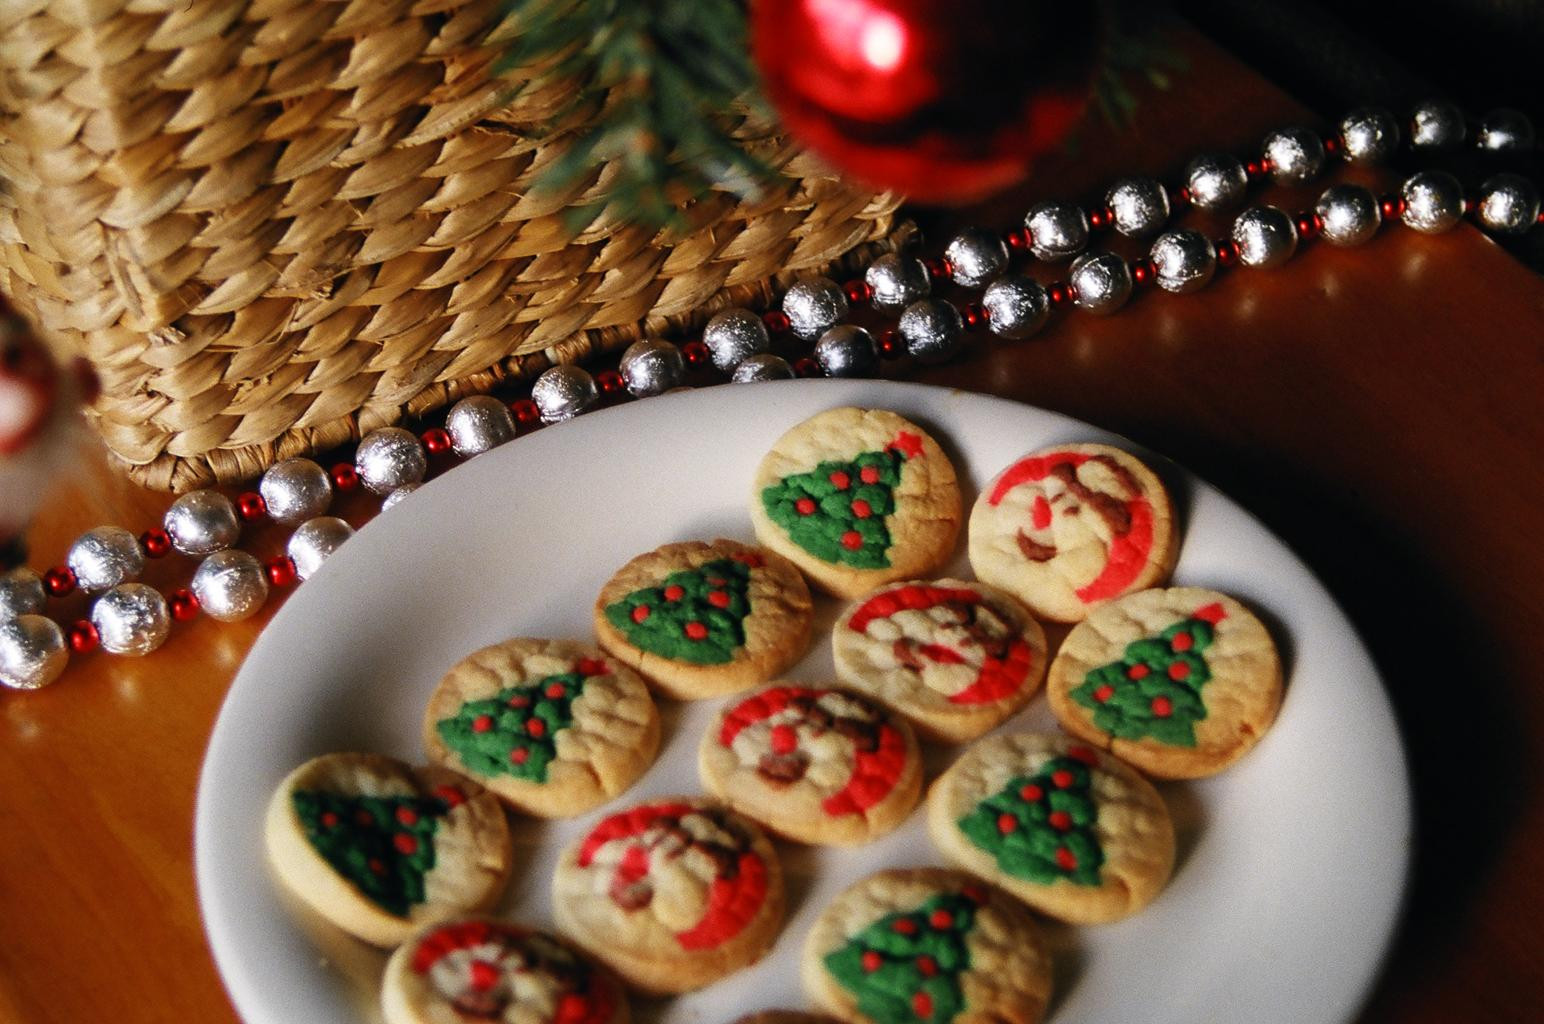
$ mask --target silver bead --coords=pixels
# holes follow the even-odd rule
[[[354,530],[348,523],[338,517],[318,517],[301,525],[291,537],[287,545],[287,553],[294,563],[297,575],[302,581],[311,578],[328,558],[353,535]]]
[[[1106,204],[1113,213],[1113,222],[1117,231],[1128,237],[1145,237],[1161,230],[1170,215],[1170,203],[1166,188],[1159,182],[1150,178],[1129,178],[1117,182],[1106,194]]]
[[[226,622],[243,620],[256,613],[266,601],[269,589],[263,566],[256,557],[244,551],[226,550],[209,556],[199,565],[189,586],[204,613],[217,620]]]
[[[304,458],[293,458],[276,463],[264,473],[259,486],[259,492],[265,504],[268,516],[280,524],[293,525],[325,513],[329,507],[333,497],[333,484],[328,474],[317,462]]]
[[[1381,212],[1378,200],[1370,190],[1356,185],[1342,184],[1330,187],[1320,196],[1315,209],[1323,224],[1321,236],[1328,243],[1339,246],[1356,246],[1369,241],[1377,232],[1381,223]]]
[[[661,339],[642,339],[633,343],[624,351],[619,364],[619,370],[628,392],[636,397],[648,397],[664,393],[679,385],[685,379],[686,367],[683,355],[677,346]]]
[[[1466,132],[1464,115],[1458,107],[1450,103],[1438,101],[1424,101],[1412,111],[1409,130],[1412,145],[1419,149],[1438,151],[1457,149],[1463,144]]]
[[[1128,264],[1119,255],[1109,252],[1083,254],[1072,263],[1069,279],[1076,305],[1087,312],[1102,315],[1113,313],[1123,306],[1131,295],[1133,283]]]
[[[1029,337],[1041,329],[1048,319],[1050,307],[1049,298],[1044,286],[1031,277],[1017,276],[1000,279],[987,288],[982,298],[982,305],[986,313],[990,329],[994,335],[1012,340],[1019,340]]]
[[[745,358],[771,350],[770,337],[762,318],[749,310],[735,308],[719,312],[710,319],[704,329],[703,339],[718,370],[723,373],[731,373]]]
[[[788,289],[782,300],[782,310],[788,316],[792,333],[804,340],[813,340],[843,319],[849,310],[847,297],[840,287],[828,278],[817,277],[798,281]]]
[[[1463,215],[1463,193],[1461,184],[1455,177],[1445,171],[1424,171],[1411,176],[1401,185],[1401,196],[1404,201],[1402,220],[1408,226],[1423,233],[1432,234],[1445,232],[1458,224]]]
[[[0,574],[0,623],[24,615],[38,614],[46,603],[46,594],[41,578],[30,569],[20,567]]]
[[[1031,250],[1035,257],[1043,261],[1057,261],[1070,258],[1087,246],[1089,234],[1089,226],[1083,210],[1075,204],[1061,201],[1047,201],[1034,205],[1026,216],[1026,225],[1031,235]]]
[[[958,309],[943,300],[925,299],[908,306],[899,319],[898,330],[909,355],[923,363],[937,363],[947,360],[959,350],[963,336],[963,321]]]
[[[385,512],[399,504],[422,485],[419,484],[408,484],[392,491],[383,498],[380,511]]]
[[[144,570],[145,559],[136,537],[126,529],[114,526],[103,526],[89,530],[72,544],[66,556],[66,564],[74,575],[78,586],[87,593],[95,593],[107,590],[120,583],[137,579]]]
[[[445,428],[451,440],[452,448],[456,455],[465,458],[476,457],[515,438],[516,430],[513,418],[504,403],[488,395],[478,395],[465,398],[457,402],[448,413]]]
[[[814,357],[825,375],[835,378],[846,377],[866,377],[875,375],[879,368],[879,357],[875,342],[871,334],[863,328],[851,325],[838,325],[825,332],[814,347]]]
[[[239,539],[241,528],[237,514],[231,502],[224,494],[211,490],[200,490],[181,495],[168,509],[163,520],[163,525],[173,545],[180,553],[196,556],[205,555],[230,547]]]
[[[139,583],[124,583],[110,590],[97,599],[91,610],[90,618],[99,635],[102,649],[114,654],[137,656],[148,654],[161,646],[169,634],[171,620],[165,599],[155,588]]]
[[[1339,133],[1342,150],[1347,160],[1356,163],[1381,163],[1392,157],[1398,145],[1399,137],[1398,125],[1392,114],[1385,109],[1373,107],[1362,107],[1349,112],[1340,122]]]
[[[752,356],[741,362],[731,376],[731,383],[751,383],[776,380],[792,379],[795,375],[787,361],[781,357],[770,353],[761,353]]]
[[[1325,154],[1322,140],[1318,134],[1310,129],[1298,127],[1279,130],[1266,137],[1262,152],[1269,163],[1273,180],[1279,184],[1294,184],[1310,181],[1319,174],[1324,164]]]
[[[1176,230],[1161,235],[1153,244],[1150,255],[1155,271],[1157,285],[1168,291],[1178,293],[1192,292],[1204,287],[1214,275],[1216,264],[1215,248],[1205,235],[1193,230]]]
[[[1538,190],[1529,179],[1515,174],[1504,173],[1492,176],[1482,184],[1478,199],[1478,219],[1485,230],[1498,234],[1510,235],[1523,233],[1531,229],[1537,222],[1540,209],[1540,196]]]
[[[396,427],[385,427],[373,431],[364,437],[356,450],[355,469],[362,484],[373,493],[384,494],[405,484],[418,482],[425,476],[428,466],[427,455],[420,440],[409,431]]]
[[[41,615],[26,614],[16,618],[0,621],[0,683],[7,687],[24,690],[38,689],[55,681],[62,672],[69,658],[63,631],[53,620]]]
[[[876,309],[887,312],[898,311],[913,302],[930,294],[931,280],[922,261],[914,257],[898,253],[890,253],[877,258],[865,272],[865,281],[872,291],[871,302]]]
[[[539,411],[544,423],[562,422],[583,413],[598,401],[599,393],[591,375],[580,367],[570,364],[559,364],[543,372],[532,387],[531,396]],[[403,481],[388,490],[417,480]]]
[[[1231,229],[1231,238],[1237,247],[1240,262],[1246,266],[1265,269],[1279,266],[1287,262],[1296,250],[1298,239],[1295,223],[1286,213],[1273,206],[1259,206],[1245,211],[1236,218]]]
[[[996,233],[982,228],[969,228],[954,237],[947,245],[944,255],[950,266],[950,275],[955,284],[968,288],[982,287],[997,277],[1008,267],[1009,253],[1006,245]]]
[[[1248,187],[1248,176],[1243,163],[1231,155],[1221,154],[1208,154],[1193,159],[1185,170],[1186,187],[1193,205],[1207,211],[1226,210],[1242,202]]]
[[[1477,133],[1476,144],[1481,149],[1493,151],[1520,151],[1533,149],[1536,141],[1534,126],[1526,114],[1518,110],[1507,108],[1500,108],[1485,114]]]

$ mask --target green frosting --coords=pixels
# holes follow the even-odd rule
[[[465,702],[453,717],[436,722],[437,734],[473,772],[486,776],[508,775],[534,783],[545,783],[549,764],[556,757],[555,740],[557,732],[572,725],[572,704],[582,693],[587,676],[574,672],[548,676],[530,684],[502,689],[493,697]]]
[[[435,865],[434,835],[440,818],[449,808],[441,800],[410,797],[349,796],[331,792],[297,790],[292,795],[292,804],[310,844],[334,870],[355,885],[368,899],[390,913],[404,917],[412,905],[424,902],[424,877]]]
[[[745,642],[743,621],[750,611],[748,592],[751,570],[744,562],[721,558],[694,569],[672,572],[659,586],[639,589],[605,608],[606,619],[636,647],[673,660],[707,665],[729,663]]]
[[[885,915],[824,958],[824,966],[843,988],[855,995],[860,1013],[878,1024],[915,1024],[919,1021],[945,1024],[965,1009],[960,977],[970,966],[967,938],[978,912],[978,903],[961,893],[945,892],[931,897],[914,911]]]
[[[1208,716],[1200,690],[1213,677],[1203,653],[1213,642],[1215,626],[1201,619],[1189,618],[1165,629],[1159,635],[1131,642],[1120,659],[1090,671],[1082,684],[1071,691],[1072,700],[1093,712],[1093,723],[1100,729],[1121,739],[1134,740],[1149,737],[1173,746],[1195,747],[1194,723]]]
[[[905,455],[893,448],[863,453],[851,461],[823,461],[814,471],[790,476],[763,490],[760,498],[769,517],[787,532],[792,542],[824,561],[860,568],[887,568],[891,539],[884,520],[895,511],[893,491],[899,484]],[[864,482],[863,469],[868,468],[873,482]]]
[[[999,868],[1014,877],[1046,885],[1063,880],[1085,886],[1098,886],[1104,857],[1094,830],[1097,814],[1088,765],[1069,757],[1054,757],[1036,775],[1015,777],[1001,791],[981,802],[958,822],[958,827],[977,847],[993,855]]]

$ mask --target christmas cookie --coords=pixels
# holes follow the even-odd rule
[[[1006,895],[959,872],[930,868],[886,871],[868,877],[842,893],[823,913],[806,939],[802,972],[807,992],[818,1005],[849,1021],[877,1024],[1030,1024],[1042,1020],[1051,992],[1050,958],[1030,914]]]
[[[799,1011],[779,1010],[772,1010],[747,1015],[738,1019],[734,1024],[839,1024],[832,1018],[821,1015]]]
[[[1213,590],[1174,588],[1138,592],[1098,609],[1068,635],[1050,669],[1047,691],[1052,710],[1068,731],[1108,750],[1149,774],[1164,778],[1194,778],[1218,773],[1250,749],[1273,722],[1282,698],[1282,675],[1275,646],[1262,623],[1238,602]]]
[[[463,918],[425,928],[397,949],[386,965],[382,988],[382,1007],[386,1024],[466,1024],[473,1021],[504,1021],[513,1024],[626,1024],[630,1014],[619,984],[607,970],[591,964],[556,937],[503,922],[480,918]]]
[[[629,669],[588,646],[567,640],[513,639],[474,652],[450,669],[430,698],[423,726],[429,759],[475,779],[519,809],[542,817],[566,817],[587,811],[626,790],[653,761],[661,738],[658,713],[643,682]]]
[[[757,537],[768,547],[788,557],[822,587],[842,597],[854,598],[883,583],[925,575],[939,566],[951,555],[961,521],[961,505],[955,470],[934,440],[916,425],[889,411],[839,408],[813,417],[784,434],[761,462],[754,481],[751,510]]]
[[[1039,687],[1047,664],[1045,632],[1011,596],[984,584],[948,579],[931,582],[907,582],[880,588],[843,613],[832,634],[836,671],[843,681],[907,716],[925,737],[954,743],[979,737],[1024,706]]]
[[[633,559],[604,585],[594,608],[595,629],[601,646],[611,655],[640,672],[666,694],[683,699],[718,696],[773,679],[801,658],[808,646],[813,611],[809,591],[801,575],[787,559],[762,549],[728,540],[671,544]]]
[[[1044,914],[1074,923],[1104,922],[1127,916],[1146,906],[1164,886],[1173,866],[1175,839],[1168,809],[1150,783],[1114,757],[1061,735],[1018,733],[989,738],[973,746],[934,783],[928,797],[928,824],[934,843],[949,861],[1004,887]]]
[[[777,684],[729,703],[703,738],[698,762],[705,787],[732,807],[784,835],[802,842],[849,845],[865,843],[892,830],[905,819],[920,798],[922,772],[916,741],[907,723],[864,697],[835,690]]]
[[[314,759],[297,768],[281,783],[269,804],[264,835],[269,858],[280,880],[302,900],[345,931],[377,946],[396,946],[420,925],[488,907],[500,896],[511,867],[511,841],[503,809],[493,795],[471,781],[438,767],[415,768],[386,757],[366,754],[333,754]]]
[[[1092,606],[1166,580],[1177,556],[1178,546],[1169,496],[1158,479],[1140,460],[1117,448],[1088,444],[1044,449],[1021,458],[994,479],[975,502],[969,524],[969,557],[976,576],[1015,595],[1036,615],[1053,621],[1074,622],[1084,619]]]
[[[670,798],[633,807],[608,817],[562,854],[552,882],[556,920],[562,931],[640,990],[651,993],[676,993],[702,987],[760,958],[772,944],[783,919],[784,901],[781,870],[770,842],[754,823],[727,809],[693,798]]]

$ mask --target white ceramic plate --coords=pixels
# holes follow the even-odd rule
[[[1006,401],[915,385],[817,381],[716,388],[622,406],[540,432],[447,473],[362,530],[289,600],[257,642],[230,690],[208,749],[197,800],[196,861],[199,892],[211,946],[234,1003],[248,1024],[353,1024],[375,1018],[374,990],[383,956],[293,912],[279,897],[263,862],[261,828],[264,804],[285,773],[309,757],[333,751],[376,751],[420,762],[419,721],[428,695],[447,667],[474,648],[514,635],[590,637],[590,605],[605,579],[628,558],[666,542],[720,536],[751,539],[746,506],[755,465],[781,432],[818,411],[844,404],[889,408],[926,425],[955,461],[969,502],[992,475],[1022,453],[1050,443],[1112,439],[1076,421]],[[1345,1022],[1364,1000],[1390,939],[1406,877],[1412,819],[1404,756],[1388,701],[1370,658],[1329,594],[1286,547],[1231,501],[1182,470],[1164,468],[1186,526],[1176,582],[1228,591],[1262,612],[1283,652],[1289,684],[1279,721],[1250,756],[1216,779],[1163,787],[1180,832],[1180,860],[1171,885],[1149,909],[1124,923],[1051,932],[1058,959],[1054,1023]],[[790,916],[776,948],[764,961],[694,995],[634,1008],[645,1018],[719,1024],[760,1008],[805,1006],[797,981],[797,951],[816,914],[840,889],[879,867],[936,862],[918,809],[904,827],[876,844],[843,853],[780,845],[790,876]],[[551,926],[548,883],[557,852],[607,810],[555,825],[516,823],[524,855],[504,907],[522,922]],[[720,702],[667,707],[663,756],[621,802],[701,789],[694,767],[697,741]],[[818,643],[791,679],[832,679],[829,640]],[[1053,725],[1042,696],[1008,727]],[[816,632],[828,631],[838,606],[826,598]]]

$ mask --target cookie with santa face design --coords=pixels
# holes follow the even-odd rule
[[[1047,448],[1022,457],[997,476],[981,493],[971,512],[968,545],[971,565],[977,577],[1014,595],[1038,617],[1059,622],[1082,621],[1093,607],[1128,593],[1157,585],[1167,579],[1179,552],[1170,497],[1155,474],[1135,456],[1106,445],[1082,444]]]
[[[512,866],[510,833],[502,806],[491,793],[462,776],[438,767],[415,768],[386,757],[369,754],[333,754],[316,758],[295,769],[279,786],[269,804],[265,822],[265,840],[269,859],[281,882],[302,901],[342,929],[376,946],[395,946],[422,925],[490,907],[501,894]]]
[[[922,772],[916,739],[904,720],[866,697],[838,690],[782,684],[762,689],[728,703],[703,738],[698,763],[705,788],[732,807],[787,837],[810,844],[860,845],[888,832],[905,820],[920,798]]]
[[[653,994],[677,993],[700,988],[759,959],[771,947],[784,918],[783,874],[770,841],[752,821],[719,804],[683,796],[652,801],[609,815],[562,853],[552,884],[556,920],[562,932],[640,991]]]
[[[708,543],[699,541],[670,544],[632,559],[603,586],[592,614],[599,644],[611,655],[641,673],[656,689],[679,699],[697,699],[735,692],[777,677],[802,657],[809,644],[813,608],[807,584],[789,560],[756,546],[721,539]]]
[[[928,824],[933,842],[949,861],[1002,887],[1049,916],[1080,924],[1112,921],[1140,911],[1156,897],[1169,878],[1175,855],[1174,831],[1166,805],[1151,784],[1119,760],[1069,736],[1025,732],[990,737],[970,747],[931,787],[928,797]]]
[[[946,579],[893,584],[875,591],[844,612],[833,631],[833,649],[837,673],[844,682],[906,716],[926,738],[957,743],[980,736],[1025,706],[1044,678],[1047,661],[1045,631],[1009,594],[980,583]]]
[[[485,1020],[511,1024],[626,1024],[630,1014],[620,984],[608,970],[590,962],[558,937],[489,918],[470,917],[434,925],[417,933],[395,951],[385,967],[382,988],[382,1009],[386,1024],[471,1024]]]
[[[782,436],[759,464],[752,488],[751,517],[758,539],[767,547],[787,557],[823,589],[851,600],[883,583],[925,575],[941,566],[952,553],[961,521],[961,500],[955,470],[935,441],[922,428],[892,412],[845,407],[827,411],[797,425]]]
[[[660,718],[646,686],[634,672],[592,647],[572,641],[517,637],[476,651],[451,668],[431,696],[424,718],[424,741],[430,760],[474,779],[520,810],[543,817],[569,817],[588,811],[625,791],[652,763],[660,742]]]
[[[1274,722],[1283,696],[1281,664],[1271,636],[1259,619],[1232,597],[1200,588],[1178,587],[1133,593],[1098,609],[1069,633],[1050,669],[1046,693],[1052,710],[1066,731],[1103,748],[1152,776],[1174,779],[1202,777],[1218,773],[1249,751]]]
[[[801,966],[805,990],[818,1006],[854,1024],[1037,1024],[1044,1015],[1052,989],[1051,961],[1034,920],[1017,901],[961,872],[935,868],[884,871],[864,879],[841,893],[824,911],[806,938]]]

